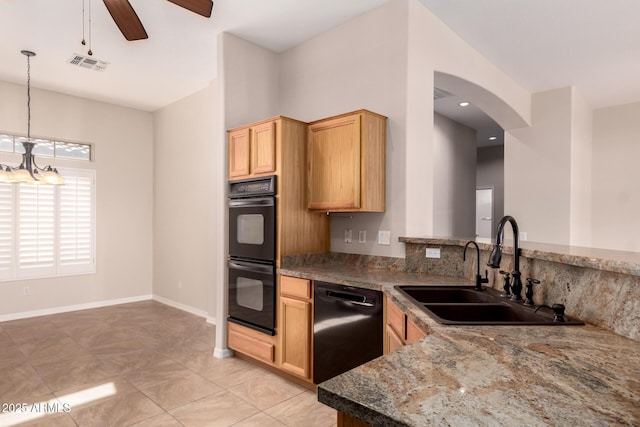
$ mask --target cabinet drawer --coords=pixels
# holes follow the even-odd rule
[[[232,323],[228,323],[228,346],[234,350],[270,364],[273,364],[275,360],[275,348],[274,343],[263,341],[252,335],[249,331],[245,332],[241,327]]]
[[[286,276],[280,276],[280,294],[289,296],[306,299],[311,299],[311,284],[310,280],[297,278]]]
[[[405,314],[394,304],[387,298],[387,324],[391,326],[395,331],[398,336],[403,339],[405,338],[406,331]]]

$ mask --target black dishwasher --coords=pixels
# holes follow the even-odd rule
[[[314,382],[318,384],[375,358],[383,354],[383,312],[382,293],[374,290],[357,288],[325,282],[314,281]]]

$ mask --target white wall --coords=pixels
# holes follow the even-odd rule
[[[152,289],[152,233],[153,127],[151,113],[32,88],[32,135],[67,140],[94,143],[95,163],[56,160],[56,165],[97,170],[96,240],[97,270],[96,274],[63,277],[52,279],[24,280],[0,283],[0,315],[4,315],[53,309],[58,307],[100,303],[106,301],[150,296]],[[26,135],[26,108],[15,108],[25,105],[26,87],[0,81],[0,131]],[[31,287],[31,295],[24,297],[21,292],[24,286]]]
[[[224,107],[224,123],[227,129],[233,128],[278,115],[284,114],[278,107],[278,101],[280,96],[279,85],[279,73],[278,56],[272,52],[229,33],[223,33],[219,38],[220,45],[218,62],[221,69],[218,74],[221,78],[223,87]]]
[[[476,131],[439,114],[435,114],[434,125],[434,236],[453,236],[474,238],[475,234],[475,220],[476,156],[477,152]]]
[[[205,315],[215,312],[215,294],[209,290],[215,288],[215,269],[217,257],[213,243],[225,233],[214,229],[214,203],[218,197],[214,188],[215,172],[225,164],[215,154],[214,138],[216,133],[225,132],[221,122],[215,122],[220,113],[216,110],[217,88],[213,83],[210,87],[154,112],[154,283],[153,290],[155,295]]]
[[[592,246],[597,247],[640,252],[640,223],[639,219],[640,205],[640,169],[639,165],[640,153],[640,103],[631,104],[594,110],[593,152],[592,163],[593,170],[592,181]]]
[[[572,107],[571,136],[571,181],[570,196],[571,200],[570,223],[570,245],[592,247],[592,214],[591,210],[592,196],[592,164],[593,114],[592,110],[578,91],[572,87]]]
[[[495,120],[505,128],[529,122],[531,103],[530,93],[499,69],[475,51],[417,0],[408,0],[409,14],[409,45],[407,103],[406,191],[408,195],[406,209],[406,236],[433,235],[434,190],[433,145],[433,93],[435,73],[451,75],[469,82],[463,89],[469,100],[479,105]]]
[[[505,132],[505,215],[510,215],[516,218],[521,232],[527,232],[528,240],[568,245],[570,240],[571,138],[572,104],[572,92],[570,87],[534,94],[532,106],[532,126],[525,128]]]
[[[445,74],[464,79],[470,83],[462,89],[471,97],[470,101],[477,103],[499,123],[505,127],[528,122],[530,118],[530,94],[494,65],[481,56],[437,18],[417,0],[408,0],[409,45],[407,101],[407,124],[406,171],[407,177],[406,234],[410,236],[433,235],[435,188],[434,168],[433,99],[434,73]]]
[[[433,78],[436,70],[464,77],[494,93],[522,117],[529,118],[529,94],[501,71],[474,51],[417,0],[396,0],[320,35],[280,55],[280,108],[283,114],[307,121],[362,108],[366,108],[389,117],[387,149],[387,211],[383,214],[354,214],[352,219],[332,218],[331,251],[404,257],[404,247],[396,241],[399,236],[431,235],[434,231],[434,189]],[[343,238],[344,228],[367,231],[368,239],[375,238],[378,230],[390,230],[392,246],[380,246],[372,242],[345,244]]]
[[[406,120],[407,56],[407,8],[405,2],[392,2],[322,34],[280,55],[280,107],[282,114],[304,121],[313,121],[334,115],[364,108],[388,117],[387,132],[387,208],[384,214],[368,213],[352,215],[352,219],[336,217],[331,221],[331,250],[337,252],[364,253],[402,257],[405,249],[396,239],[404,233],[404,212],[406,203],[405,150],[406,143],[405,124]],[[391,230],[391,246],[381,246],[376,244],[378,230]],[[353,229],[355,238],[354,243],[348,244],[343,241],[345,227]],[[367,244],[357,243],[358,230],[366,230]]]

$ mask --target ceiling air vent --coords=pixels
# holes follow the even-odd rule
[[[68,62],[69,64],[92,70],[99,71],[104,71],[109,64],[108,62],[103,61],[82,55],[74,54]]]
[[[452,96],[452,93],[450,93],[444,90],[438,88],[434,88],[434,100],[435,100]]]

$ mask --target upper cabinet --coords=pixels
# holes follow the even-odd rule
[[[276,124],[275,120],[270,120],[252,126],[236,129],[229,132],[229,179],[239,179],[268,174],[273,174],[276,170]]]
[[[277,116],[262,121],[235,128],[228,131],[228,144],[229,180],[237,180],[270,175],[276,175],[276,228],[277,232],[276,245],[276,266],[279,267],[283,256],[296,254],[326,252],[329,248],[329,220],[323,213],[307,210],[306,178],[306,153],[307,123],[282,116]]]
[[[384,212],[385,208],[386,124],[386,117],[366,110],[361,110],[317,121],[309,124],[307,157],[308,167],[308,209],[319,210],[331,212]]]

